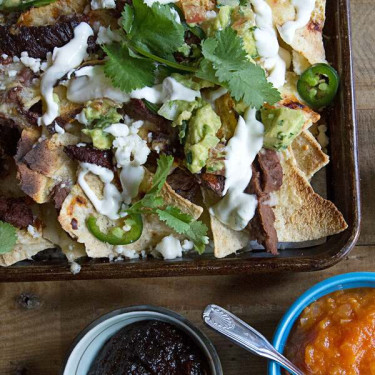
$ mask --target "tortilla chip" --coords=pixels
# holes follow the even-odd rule
[[[17,242],[14,248],[11,252],[4,254],[0,255],[0,266],[9,266],[22,260],[29,259],[36,254],[41,251],[50,248],[54,247],[52,243],[42,237],[42,232],[41,228],[35,228],[37,232],[39,237],[34,237],[24,229],[17,229]]]
[[[316,0],[315,4],[315,8],[312,13],[309,23],[304,27],[296,31],[294,38],[290,45],[293,49],[302,55],[308,60],[310,64],[313,64],[326,61],[325,56],[325,52],[322,33],[325,21],[325,10],[326,0]],[[293,17],[290,8],[290,1],[269,1],[269,5],[272,7],[275,24],[280,32],[281,27],[285,22],[294,20],[296,16],[295,11]]]
[[[65,180],[72,180],[75,175],[75,163],[68,157],[64,151],[64,146],[77,144],[79,140],[77,137],[68,133],[62,134],[54,134],[51,138],[42,140],[41,142],[37,142],[33,148],[22,158],[22,161],[32,170],[54,179]]]
[[[60,134],[54,134],[50,139],[45,139],[40,142],[37,141],[40,134],[37,129],[25,129],[22,133],[16,156],[18,172],[17,177],[20,182],[21,189],[38,203],[44,203],[49,201],[50,194],[54,187],[56,185],[62,181],[70,181],[75,179],[75,164],[63,151],[64,146],[77,143],[78,138],[68,133]]]
[[[311,66],[311,65],[307,59],[304,56],[297,52],[293,50],[292,53],[292,57],[293,71],[298,75],[300,75]]]
[[[61,227],[58,221],[56,208],[52,204],[48,204],[41,205],[41,211],[44,225],[43,230],[43,238],[58,246],[67,257],[69,261],[73,261],[81,257],[86,256],[86,254],[84,246],[71,238]]]
[[[310,132],[309,130],[304,130],[293,142],[291,145],[298,167],[305,175],[308,180],[310,180],[316,172],[323,168],[323,167],[329,163],[329,157],[322,150],[321,146]]]
[[[79,242],[84,244],[88,255],[93,258],[102,257],[107,257],[113,255],[119,255],[117,247],[100,241],[91,234],[86,225],[87,218],[92,215],[98,217],[98,224],[102,231],[106,231],[116,223],[104,216],[99,216],[94,207],[88,199],[78,184],[73,187],[71,192],[63,203],[58,219],[63,229]],[[133,250],[139,253],[157,245],[163,237],[173,234],[180,239],[184,239],[184,237],[177,234],[155,215],[143,215],[143,232],[141,238],[134,243],[129,245],[121,246],[121,250]],[[180,208],[182,211],[191,215],[196,219],[201,215],[203,209],[178,195],[168,184],[164,184],[161,194],[166,204],[172,204]],[[100,199],[102,195],[103,184],[97,176],[90,173],[85,177],[88,184]],[[145,177],[140,190],[145,189],[146,192],[151,186],[152,174],[146,170]]]
[[[281,162],[283,168],[284,178],[284,182],[280,190],[275,193],[278,202],[274,209],[276,219],[275,226],[278,236],[279,242],[300,242],[318,239],[341,232],[348,227],[342,215],[332,202],[324,199],[314,192],[305,175],[297,166],[293,152],[290,148],[282,153]]]
[[[89,0],[59,0],[48,5],[41,7],[34,7],[27,11],[22,13],[17,22],[18,26],[41,26],[50,25],[55,23],[59,17],[69,15],[81,14],[89,3]]]
[[[244,231],[235,231],[228,227],[222,223],[214,216],[210,214],[210,224],[212,233],[212,237],[214,245],[214,254],[216,258],[222,258],[234,253],[239,250],[244,248],[248,244],[250,240],[250,236],[248,232]],[[205,203],[208,208],[215,204],[220,198],[213,193],[207,189],[201,188],[202,193]]]

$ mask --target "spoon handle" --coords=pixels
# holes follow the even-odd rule
[[[298,368],[282,355],[270,344],[266,338],[257,331],[234,315],[219,306],[211,304],[206,307],[203,314],[203,318],[206,324],[212,328],[230,339],[245,349],[253,353],[278,362],[283,367],[295,375],[304,375]]]

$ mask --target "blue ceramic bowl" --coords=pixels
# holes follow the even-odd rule
[[[306,307],[321,297],[336,291],[339,290],[366,287],[371,287],[375,288],[375,272],[359,272],[357,273],[349,273],[329,278],[317,284],[305,292],[289,309],[283,317],[276,330],[273,341],[273,345],[279,352],[283,353],[285,345],[291,330],[299,316]],[[268,367],[268,375],[281,375],[281,367],[271,360]]]

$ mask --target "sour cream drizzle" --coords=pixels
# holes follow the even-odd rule
[[[87,53],[88,41],[87,43],[88,37],[93,35],[93,31],[87,23],[81,22],[74,30],[74,38],[61,48],[54,48],[52,59],[52,64],[42,76],[41,85],[41,92],[47,107],[47,111],[38,121],[39,125],[48,125],[52,123],[55,118],[59,115],[59,105],[54,101],[53,88],[56,83],[60,79],[71,70],[75,68],[81,64]]]
[[[118,212],[120,208],[122,200],[121,194],[118,190],[115,185],[111,183],[114,177],[114,173],[109,169],[94,164],[86,163],[80,163],[81,169],[78,176],[78,183],[91,202],[99,213],[108,217],[111,219],[115,220],[119,218]],[[98,176],[104,184],[103,195],[103,199],[99,199],[96,194],[91,188],[84,177],[90,172]]]
[[[210,213],[216,216],[216,218],[234,230],[238,231],[243,230],[253,217],[257,206],[257,199],[255,195],[251,195],[244,192],[250,182],[252,175],[252,171],[251,166],[256,156],[263,146],[263,138],[264,128],[262,123],[256,120],[256,109],[248,109],[243,119],[240,115],[234,135],[229,141],[226,147],[225,174],[226,179],[224,191],[224,196],[217,204],[210,208]]]
[[[84,103],[90,100],[105,98],[121,103],[129,101],[129,95],[119,89],[113,87],[110,79],[105,76],[103,66],[99,65],[94,66],[87,66],[80,69],[75,72],[75,78],[73,78],[68,82],[67,95],[68,100],[77,103]]]
[[[277,88],[282,87],[285,82],[285,78],[287,63],[284,59],[285,54],[280,55],[280,49],[275,28],[273,22],[272,10],[265,0],[252,0],[255,15],[255,19],[257,27],[254,32],[254,36],[256,41],[256,46],[259,54],[263,60],[264,68],[269,72],[268,81],[272,83]]]
[[[138,99],[145,99],[152,103],[161,104],[170,100],[177,100],[194,101],[196,97],[201,97],[200,91],[193,90],[185,86],[172,77],[168,77],[160,84],[150,87],[146,87],[135,90],[128,94],[118,89],[113,87],[110,79],[105,76],[103,66],[97,65],[84,67],[75,72],[75,78],[71,79],[68,84],[67,97],[70,101],[78,103],[83,103],[89,100],[104,98],[108,98],[120,103],[128,102],[131,98]]]
[[[302,28],[307,25],[311,17],[313,11],[315,7],[315,0],[292,0],[292,3],[296,9],[296,19],[293,21],[289,21],[287,22],[279,28],[280,35],[286,43],[291,44],[293,41],[295,34],[298,29]]]

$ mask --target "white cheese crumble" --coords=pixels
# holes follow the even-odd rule
[[[207,11],[205,15],[206,19],[209,20],[216,18],[218,14],[213,10],[209,10],[211,11]]]
[[[113,147],[116,149],[115,154],[115,158],[117,163],[117,167],[121,168],[120,179],[123,191],[122,194],[123,200],[126,204],[130,204],[132,199],[138,195],[139,188],[144,176],[144,170],[143,165],[147,160],[150,150],[147,145],[147,142],[140,137],[137,133],[139,128],[143,125],[143,121],[136,121],[132,123],[130,118],[126,117],[125,120],[129,124],[117,123],[105,128],[104,131],[114,136]]]
[[[179,0],[144,0],[144,2],[147,6],[151,7],[154,3],[158,3],[163,5],[164,4],[176,3]]]
[[[183,251],[189,251],[193,249],[194,248],[194,244],[193,241],[187,240],[187,239],[183,241],[182,246]]]
[[[17,74],[18,73],[17,70],[9,70],[8,72],[8,76],[11,77],[15,77]]]
[[[164,259],[173,259],[177,258],[182,257],[182,248],[180,242],[177,238],[172,235],[170,235],[165,237],[156,245],[155,250],[162,255]]]
[[[41,236],[41,235],[35,227],[31,225],[28,225],[27,230],[30,235],[34,238],[40,238]]]
[[[37,58],[33,58],[28,56],[28,52],[26,51],[22,52],[21,51],[21,55],[20,59],[21,63],[27,67],[29,67],[34,73],[38,73],[40,71],[41,65],[41,59]]]
[[[76,262],[72,261],[74,262],[71,262],[70,266],[70,270],[73,275],[77,274],[79,273],[81,269],[81,265],[80,265]]]
[[[116,4],[114,0],[92,0],[91,3],[91,7],[93,10],[102,9],[112,9],[116,8]]]
[[[6,60],[8,57],[8,55],[4,53],[1,55],[2,59]]]
[[[110,27],[105,28],[107,27],[100,26],[99,29],[96,42],[98,44],[109,44],[113,42],[118,42],[122,39],[120,34],[116,31],[112,31]]]

